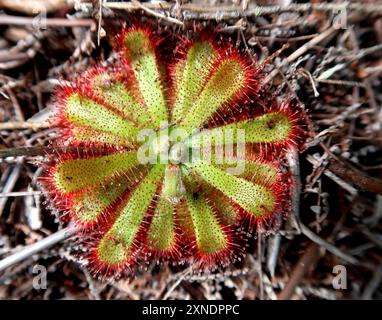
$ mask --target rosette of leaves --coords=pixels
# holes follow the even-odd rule
[[[117,38],[115,48],[119,53],[119,61],[106,67],[95,66],[78,76],[73,86],[57,88],[56,97],[59,109],[56,124],[62,129],[58,144],[69,148],[51,155],[44,179],[45,189],[49,191],[51,201],[63,220],[74,222],[79,230],[80,241],[86,244],[85,260],[94,275],[114,278],[131,273],[137,265],[150,261],[193,264],[198,271],[228,265],[244,255],[248,232],[286,211],[288,206],[288,194],[291,183],[286,175],[281,173],[280,166],[287,148],[294,147],[300,135],[299,114],[293,106],[291,100],[279,101],[261,89],[261,69],[248,55],[237,50],[230,43],[202,36],[194,40],[176,38],[179,42],[174,50],[149,28],[134,26],[122,31]]]

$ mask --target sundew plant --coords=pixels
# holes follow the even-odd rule
[[[236,48],[229,42],[216,36],[194,35],[192,39],[177,35],[176,40],[166,46],[167,38],[147,27],[134,26],[121,30],[116,38],[114,50],[118,53],[118,61],[105,67],[97,65],[75,77],[74,85],[58,87],[55,94],[58,113],[54,123],[62,129],[56,143],[63,148],[50,155],[42,182],[52,205],[57,210],[62,221],[75,223],[80,240],[85,247],[83,259],[94,276],[105,278],[115,278],[132,275],[136,267],[151,261],[166,263],[191,265],[196,270],[202,271],[227,266],[244,256],[247,243],[252,240],[255,229],[264,226],[271,227],[275,218],[288,212],[290,187],[293,183],[282,164],[286,153],[301,143],[303,111],[291,98],[276,97],[267,91],[263,81],[263,66],[255,62],[255,57]]]

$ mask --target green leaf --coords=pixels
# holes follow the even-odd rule
[[[99,217],[107,213],[108,208],[129,189],[134,183],[131,175],[128,173],[111,177],[101,184],[97,184],[86,189],[74,195],[71,201],[72,202],[71,206],[77,221],[81,223],[89,223],[96,222]],[[140,168],[139,172],[143,172],[144,168]]]
[[[95,96],[123,114],[125,118],[130,120],[135,124],[142,128],[148,127],[151,122],[151,119],[144,106],[139,102],[134,94],[134,89],[129,87],[124,83],[120,81],[115,81],[112,76],[117,77],[117,75],[110,75],[105,72],[97,75],[92,79],[91,84],[92,89]]]
[[[130,151],[128,152],[118,153],[111,155],[85,159],[74,159],[62,160],[56,167],[53,176],[56,186],[61,193],[65,194],[97,184],[117,173],[125,171],[139,164],[137,158],[135,151]]]
[[[278,176],[278,172],[277,168],[273,165],[259,160],[255,160],[245,159],[243,165],[243,169],[242,173],[238,174],[237,177],[242,177],[248,180],[264,185],[272,186],[277,182]],[[232,168],[236,163],[235,162],[231,163],[215,164],[219,168],[226,171],[228,168]]]
[[[163,189],[162,194],[164,198],[173,203],[179,202],[181,197],[185,194],[185,191],[183,183],[179,166],[175,165],[169,165],[166,169],[164,178]]]
[[[137,80],[139,90],[145,102],[146,107],[152,119],[152,121],[156,127],[160,127],[162,123],[168,121],[167,109],[164,96],[160,70],[154,47],[148,35],[144,30],[138,29],[133,29],[125,34],[123,40],[123,44],[125,48],[125,53]]]
[[[244,130],[245,137],[244,141],[247,143],[284,143],[289,139],[293,129],[293,124],[287,114],[281,112],[273,112],[262,115],[250,120],[238,122],[215,128],[204,130],[186,140],[184,144],[194,148],[200,145],[205,141],[211,141],[211,146],[223,142],[223,144],[235,144],[238,140],[238,130]]]
[[[217,53],[214,49],[211,44],[206,41],[194,43],[188,50],[186,58],[177,63],[175,67],[175,84],[176,92],[174,92],[176,99],[172,114],[172,122],[179,122],[183,117],[186,111],[188,111],[194,103],[199,93],[200,93],[215,62],[217,57]]]
[[[187,164],[192,170],[203,178],[208,183],[222,192],[237,204],[251,214],[257,217],[264,217],[269,213],[274,211],[275,207],[275,195],[269,190],[263,186],[250,182],[242,178],[234,176],[212,165],[201,162],[196,162],[198,163]]]
[[[193,129],[201,127],[215,112],[243,89],[246,81],[246,71],[242,62],[234,58],[223,60],[214,72],[202,91],[178,126],[184,128],[191,133]]]
[[[212,210],[203,197],[199,197],[198,199],[193,199],[192,197],[188,197],[187,201],[189,210],[192,220],[195,232],[196,244],[200,252],[205,255],[215,254],[221,251],[225,248],[227,244],[227,240],[223,230],[214,214]]]
[[[147,234],[147,240],[149,248],[157,250],[165,251],[172,250],[176,244],[175,228],[174,217],[175,212],[174,206],[172,203],[162,196],[161,196],[158,201],[153,217],[152,221]]]
[[[119,115],[118,113],[103,106],[88,98],[82,97],[79,94],[73,93],[66,99],[65,112],[65,116],[68,122],[74,126],[72,132],[77,141],[84,142],[94,141],[95,142],[107,142],[113,144],[128,146],[132,145],[138,133],[138,128],[133,124]]]
[[[97,249],[99,259],[103,262],[109,264],[114,265],[122,263],[134,255],[133,244],[142,223],[144,216],[150,205],[157,190],[159,184],[163,178],[164,170],[164,165],[155,165],[144,179],[135,189],[126,203],[122,208],[119,216],[110,228],[102,238]]]

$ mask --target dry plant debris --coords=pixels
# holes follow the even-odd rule
[[[41,1],[36,0],[21,8],[16,1],[0,1],[0,155],[0,298],[23,299],[227,299],[345,299],[380,299],[382,295],[382,230],[381,226],[382,210],[382,130],[381,92],[382,68],[382,3],[367,1],[353,1],[330,3],[315,1],[300,3],[289,1],[224,1],[124,2],[76,1],[50,1],[47,18],[41,12]],[[117,59],[110,50],[113,33],[122,21],[136,20],[153,23],[166,32],[186,32],[198,26],[213,28],[239,48],[257,56],[258,62],[267,64],[265,81],[274,95],[293,95],[305,106],[312,123],[309,129],[309,138],[300,154],[290,154],[284,165],[298,182],[293,189],[293,211],[286,220],[280,219],[280,229],[260,236],[247,250],[247,257],[239,263],[207,274],[195,274],[188,268],[171,266],[165,267],[150,263],[131,281],[104,282],[92,279],[86,269],[80,268],[75,259],[76,253],[82,249],[65,240],[73,233],[62,227],[44,204],[45,199],[36,181],[42,172],[36,165],[44,156],[50,140],[57,136],[59,130],[49,127],[47,121],[54,112],[51,99],[53,90],[59,79],[70,79],[73,74],[81,72],[102,58],[106,67]],[[333,288],[333,267],[341,265],[347,269],[347,290]],[[33,282],[35,264],[47,268],[47,289],[34,289]]]

